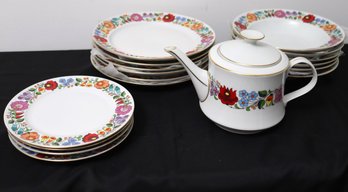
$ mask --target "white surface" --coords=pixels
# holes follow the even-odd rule
[[[193,50],[201,43],[201,37],[194,31],[186,27],[169,23],[159,22],[132,22],[114,30],[110,36],[111,44],[117,50],[121,51],[127,54],[142,57],[153,57],[158,58],[171,56],[165,52],[163,48],[169,45],[175,45],[181,48],[185,52]]]
[[[217,51],[219,52],[218,56],[227,61],[229,61],[230,64],[225,67],[229,69],[229,65],[239,65],[249,67],[268,67],[272,65],[278,64],[281,58],[279,50],[274,47],[262,42],[258,40],[231,40],[223,43],[218,47]],[[244,31],[249,31],[248,29]],[[215,58],[212,59],[216,60]]]
[[[330,36],[322,29],[316,26],[298,21],[289,20],[289,19],[270,18],[251,23],[248,29],[258,30],[265,34],[265,37],[262,41],[275,46],[281,49],[294,50],[302,50],[318,48],[321,46],[326,44],[330,40]],[[310,33],[307,32],[310,31]],[[291,39],[291,41],[288,40]]]
[[[42,95],[30,106],[25,114],[25,118],[29,126],[34,128],[38,132],[44,135],[52,135],[56,137],[72,136],[79,135],[84,135],[90,132],[98,130],[106,124],[113,116],[116,105],[112,98],[108,94],[97,89],[94,89],[82,87],[75,87],[66,89],[56,90]]]
[[[249,76],[255,76],[274,75],[278,73],[282,73],[289,65],[289,61],[287,56],[282,52],[275,49],[275,51],[270,47],[265,45],[261,42],[258,42],[258,46],[247,45],[249,43],[243,43],[242,40],[231,40],[229,41],[220,43],[215,45],[211,48],[209,53],[210,59],[210,64],[213,64],[237,74]],[[234,62],[225,58],[221,57],[218,50],[220,46],[222,47],[227,44],[226,48],[229,48],[231,52],[234,52],[232,58],[236,58],[236,62]],[[274,61],[278,61],[276,63],[272,64],[269,63]],[[238,61],[243,63],[236,63]],[[226,50],[226,55],[228,52]]]
[[[250,0],[247,2],[242,1],[220,0],[178,0],[172,1],[150,0],[145,1],[141,0],[124,1],[116,0],[106,0],[102,1],[94,0],[32,0],[28,1],[22,0],[1,0],[0,5],[0,21],[1,25],[0,36],[0,51],[54,50],[81,49],[87,49],[91,48],[91,37],[93,30],[97,23],[106,18],[126,12],[149,11],[163,11],[172,12],[194,17],[205,22],[213,28],[217,34],[217,43],[231,38],[230,33],[230,21],[236,16],[246,11],[250,10],[266,8],[282,8],[295,9],[313,12],[324,17],[328,18],[341,25],[348,26],[348,14],[347,10],[348,5],[348,1],[338,0],[305,1],[301,0],[284,1],[274,0]]]

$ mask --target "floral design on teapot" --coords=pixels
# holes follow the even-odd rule
[[[226,105],[234,109],[244,109],[247,111],[259,109],[264,109],[265,107],[269,107],[281,101],[282,99],[283,86],[282,85],[278,88],[274,90],[264,90],[254,91],[240,90],[236,90],[231,87],[227,87],[226,85],[223,85],[212,77],[210,77],[209,90],[209,95],[213,97],[215,100],[219,100],[221,103]]]

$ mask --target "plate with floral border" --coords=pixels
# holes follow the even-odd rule
[[[22,146],[15,141],[9,135],[9,139],[13,146],[19,151],[25,155],[40,160],[54,162],[68,162],[82,160],[94,157],[100,155],[109,151],[117,146],[121,143],[126,139],[133,128],[133,123],[129,128],[122,136],[111,143],[100,148],[90,151],[77,154],[63,155],[52,155],[35,152],[27,149]]]
[[[135,60],[140,60],[144,61],[149,60],[175,60],[171,55],[164,51],[164,47],[171,45],[179,47],[189,56],[198,54],[206,50],[214,44],[215,38],[215,33],[212,28],[202,21],[186,16],[173,13],[157,12],[141,12],[137,13],[129,13],[109,18],[99,23],[96,27],[93,34],[93,41],[102,48],[123,58]]]
[[[232,24],[232,28],[237,34],[246,29],[250,29],[257,30],[265,34],[265,37],[262,41],[266,42],[281,49],[281,50],[286,51],[304,52],[325,50],[336,46],[343,42],[345,38],[345,34],[343,29],[331,20],[309,12],[295,10],[279,9],[263,9],[261,10],[255,10],[246,12],[241,14],[235,18]]]
[[[93,144],[104,140],[116,133],[130,120],[134,112],[134,100],[129,91],[117,83],[110,80],[99,77],[87,76],[65,76],[45,80],[32,85],[23,90],[11,99],[4,111],[4,122],[8,132],[18,140],[24,143],[38,148],[61,149],[69,149]]]

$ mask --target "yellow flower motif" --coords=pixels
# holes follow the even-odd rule
[[[336,25],[332,24],[328,24],[322,27],[325,31],[332,31],[336,29]]]
[[[194,30],[200,30],[203,26],[203,24],[201,23],[194,23],[196,24],[192,25],[191,29]]]
[[[257,16],[253,13],[249,13],[248,12],[247,17],[248,22],[252,22],[257,20]]]

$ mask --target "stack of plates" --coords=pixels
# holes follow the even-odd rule
[[[99,155],[108,151],[120,144],[128,135],[132,129],[133,123],[134,101],[131,94],[122,86],[109,80],[97,77],[85,76],[67,76],[47,80],[37,83],[25,89],[19,93],[10,101],[5,110],[4,115],[4,119],[10,141],[16,149],[28,156],[41,160],[61,162],[66,161],[73,161],[90,158]]]
[[[345,34],[342,28],[332,21],[323,17],[310,13],[302,11],[279,9],[266,9],[247,12],[240,15],[235,18],[232,24],[233,37],[238,38],[241,31],[247,29],[257,30],[265,34],[265,38],[261,40],[278,48],[287,54],[290,59],[297,57],[304,57],[310,60],[317,70],[319,76],[329,74],[337,68],[339,63],[339,58],[342,54],[342,49],[344,45]],[[303,64],[299,64],[290,69],[289,77],[312,77],[310,66]]]
[[[189,80],[188,74],[180,63],[163,49],[168,46],[174,46],[178,47],[182,50],[201,68],[206,68],[208,61],[208,52],[210,47],[214,44],[215,38],[215,34],[211,27],[199,20],[189,17],[172,13],[152,12],[136,13],[126,14],[110,18],[103,21],[98,24],[94,31],[93,38],[93,47],[91,53],[91,62],[95,68],[105,75],[116,80],[133,84],[144,85],[154,85],[152,86],[175,84]]]

